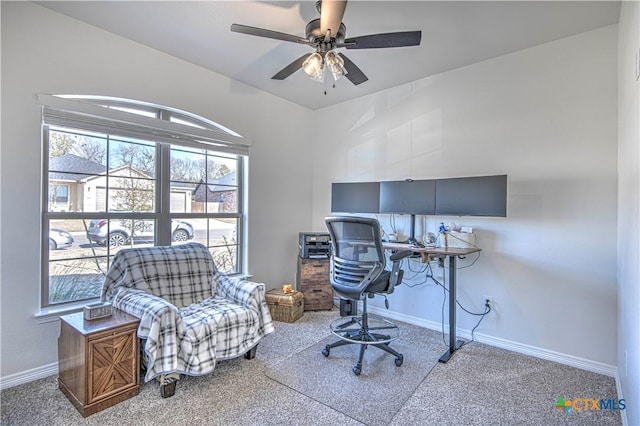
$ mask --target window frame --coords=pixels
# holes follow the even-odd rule
[[[98,297],[71,300],[55,303],[50,302],[50,273],[49,230],[52,221],[59,219],[78,220],[106,219],[111,220],[126,219],[155,220],[155,246],[167,246],[172,244],[172,220],[195,219],[235,219],[237,233],[235,244],[226,247],[235,247],[235,275],[246,275],[246,254],[247,248],[245,237],[248,210],[246,205],[245,190],[248,184],[246,169],[250,141],[212,121],[188,112],[165,106],[118,98],[80,96],[73,98],[39,94],[38,98],[43,106],[42,129],[42,155],[43,161],[41,223],[41,310],[58,309],[97,299]],[[153,143],[155,147],[155,177],[154,210],[147,212],[117,212],[106,208],[104,212],[64,211],[49,211],[50,135],[51,130],[72,129],[80,134],[100,132],[116,139],[120,136],[131,138],[132,129],[136,132],[139,123],[150,133],[142,139],[139,133],[137,139]],[[236,212],[171,213],[171,197],[171,150],[176,147],[185,147],[206,150],[208,154],[221,155],[236,160],[237,206]],[[136,117],[134,113],[115,108],[138,108],[145,111],[155,111],[157,118],[141,115]],[[93,259],[106,258],[108,265],[113,257],[108,242],[105,256],[93,255]],[[122,122],[127,130],[124,135],[118,134],[118,125]],[[173,123],[172,117],[194,124]],[[225,247],[212,245],[207,234],[208,248]],[[156,120],[157,133],[150,120]],[[87,128],[82,128],[81,124],[86,118]],[[155,140],[158,134],[162,135],[161,140]],[[103,132],[111,128],[116,132]],[[105,121],[100,121],[102,111]],[[170,132],[175,132],[175,139]]]

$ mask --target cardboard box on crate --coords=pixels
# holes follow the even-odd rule
[[[304,297],[302,292],[296,291],[287,294],[281,289],[274,289],[266,292],[266,301],[270,311],[273,320],[291,323],[294,322],[303,316],[304,306]]]
[[[468,233],[464,232],[448,231],[447,234],[447,239],[448,247],[455,248],[474,248],[476,239],[476,233]]]

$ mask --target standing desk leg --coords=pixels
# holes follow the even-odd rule
[[[463,342],[462,340],[456,340],[456,276],[457,272],[456,267],[456,261],[457,257],[454,255],[450,255],[449,257],[449,349],[440,357],[439,362],[445,363],[449,361],[454,352],[462,346]]]

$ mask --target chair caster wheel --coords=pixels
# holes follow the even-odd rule
[[[361,374],[361,366],[357,365],[353,367],[352,370],[355,375],[358,376]]]
[[[399,367],[403,364],[403,356],[401,356],[396,358],[395,359],[395,364],[398,368]]]
[[[327,348],[326,346],[321,352],[323,356],[328,357],[330,353],[330,349],[327,344]]]

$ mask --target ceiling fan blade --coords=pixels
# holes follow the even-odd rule
[[[337,34],[344,15],[347,1],[345,0],[322,0],[320,8],[320,14],[321,12],[320,21],[321,33],[326,35],[328,30],[330,30],[331,37],[336,37]]]
[[[351,81],[354,85],[358,85],[367,81],[368,77],[348,58],[343,54],[339,52],[339,56],[344,60],[344,67],[348,73],[344,76]]]
[[[271,78],[273,79],[278,80],[283,80],[285,79],[302,67],[303,62],[313,53],[309,53],[302,56],[291,63],[281,70]]]
[[[273,39],[291,42],[303,44],[310,44],[309,40],[298,36],[265,29],[243,25],[235,23],[231,25],[231,31],[234,32]]]
[[[399,32],[369,35],[349,38],[350,39],[345,39],[344,43],[338,44],[337,47],[345,47],[348,49],[361,49],[384,48],[402,47],[419,45],[421,41],[421,31],[408,31],[406,32]]]

